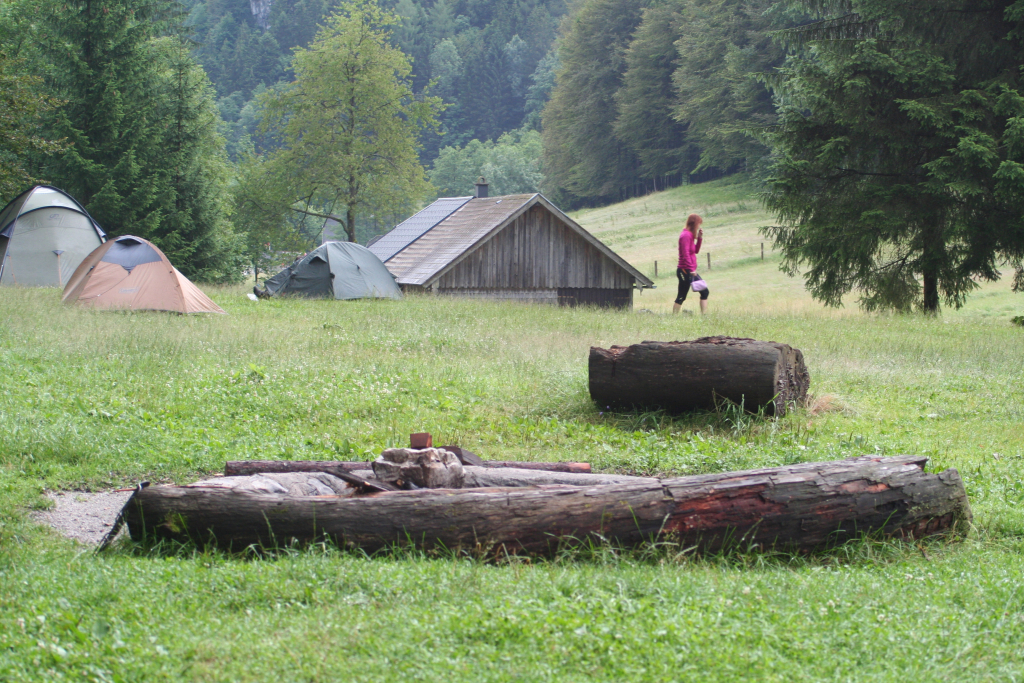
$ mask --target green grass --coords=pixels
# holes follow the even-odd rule
[[[711,290],[710,307],[736,314],[809,315],[816,317],[858,315],[856,293],[849,297],[847,308],[824,311],[805,290],[802,278],[789,277],[779,271],[780,258],[768,240],[758,233],[758,228],[773,224],[773,218],[761,208],[756,198],[754,185],[741,174],[708,183],[684,186],[601,208],[574,212],[572,217],[656,283],[657,287],[635,298],[635,306],[660,313],[670,311],[677,290],[676,269],[678,236],[690,212],[703,215],[704,241],[698,259],[698,270],[709,284]],[[982,283],[963,310],[945,312],[948,320],[964,315],[1009,319],[1024,312],[1024,298],[1012,293],[1010,278],[994,283]],[[697,311],[697,297],[690,296],[683,309]],[[709,253],[711,257],[711,268],[706,267]],[[658,264],[658,273],[655,277],[655,260]],[[760,256],[764,244],[764,261]]]
[[[1022,300],[1000,284],[983,287],[963,310],[936,317],[863,315],[854,307],[824,311],[770,261],[751,263],[737,246],[737,257],[706,273],[713,290],[711,316],[672,316],[412,297],[401,302],[249,301],[240,287],[208,289],[230,315],[201,317],[108,314],[61,307],[57,290],[0,290],[0,680],[190,681],[565,680],[1022,680],[1024,664],[1024,331],[1008,321]],[[322,547],[289,550],[262,557],[228,556],[181,547],[136,548],[124,541],[99,557],[27,519],[45,489],[94,489],[149,480],[186,482],[238,458],[353,458],[371,455],[421,429],[495,459],[587,460],[606,472],[685,474],[840,458],[869,452],[926,454],[933,468],[959,467],[975,513],[975,525],[966,541],[916,544],[865,541],[814,557],[756,555],[698,558],[667,547],[624,553],[603,547],[550,560],[487,564],[466,558],[403,553],[371,558]],[[688,339],[713,333],[781,340],[804,350],[819,411],[801,410],[779,421],[729,420],[721,415],[612,414],[590,404],[585,385],[588,346],[656,339]],[[686,187],[646,199],[679,206],[677,212],[747,202],[734,184]],[[637,307],[666,311],[672,281],[667,279]],[[626,205],[582,214],[582,224],[603,237],[602,222]],[[733,226],[724,213],[719,224],[708,221],[708,246]],[[670,255],[677,226],[665,221],[648,236],[667,235]],[[616,248],[640,265],[625,241]]]

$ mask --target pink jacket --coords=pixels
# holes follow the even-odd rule
[[[702,236],[697,238],[696,242],[693,241],[692,234],[684,228],[679,237],[678,247],[679,255],[678,267],[688,272],[696,272],[697,268],[697,263],[696,254],[699,253],[702,242]]]

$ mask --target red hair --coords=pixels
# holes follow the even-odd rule
[[[702,222],[702,217],[699,215],[694,213],[689,215],[687,219],[685,229],[689,230],[694,237],[696,237],[697,231],[699,226]]]

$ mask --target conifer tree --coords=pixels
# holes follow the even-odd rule
[[[640,161],[642,176],[649,178],[689,173],[696,166],[697,146],[687,137],[687,125],[673,119],[673,105],[675,101],[672,81],[678,58],[675,44],[679,34],[681,17],[679,9],[670,2],[644,10],[642,20],[625,53],[627,67],[621,86],[615,95],[618,114],[614,127],[616,137],[636,153]]]
[[[644,0],[589,0],[581,5],[559,42],[560,68],[556,77],[556,86],[542,116],[542,128],[547,191],[565,203],[618,199],[623,190],[633,185],[638,175],[639,162],[635,153],[613,135],[616,115],[615,96],[620,87],[627,65],[624,55],[634,31],[640,23]]]
[[[794,273],[801,268],[811,293],[829,305],[839,305],[846,294],[857,290],[865,307],[938,312],[941,302],[959,307],[981,279],[998,279],[1001,260],[1016,268],[1015,287],[1024,289],[1024,94],[1020,66],[1024,61],[1024,3],[1019,0],[935,0],[926,8],[909,2],[886,0],[847,0],[827,3],[807,0],[801,8],[822,12],[820,21],[787,34],[798,51],[772,85],[780,104],[780,124],[767,137],[775,155],[764,200],[782,223],[765,231],[783,252],[785,268]]]
[[[61,103],[36,91],[40,78],[24,72],[24,60],[10,58],[5,52],[0,52],[0,206],[38,181],[30,169],[32,156],[48,156],[61,151],[65,148],[63,141],[47,139],[43,130],[43,116]]]
[[[231,173],[224,148],[224,139],[217,133],[218,113],[214,104],[212,87],[203,69],[191,58],[187,45],[174,36],[158,40],[155,46],[163,66],[160,73],[161,117],[164,127],[163,164],[167,171],[160,198],[164,213],[156,240],[172,262],[180,264],[188,276],[207,281],[221,281],[237,279],[243,267],[241,239],[235,235],[228,221],[229,205],[228,187]]]
[[[176,38],[156,38],[160,32],[172,32],[177,25],[174,6],[158,0],[75,0],[50,4],[46,20],[49,30],[40,51],[49,62],[48,86],[56,96],[67,102],[55,112],[52,128],[56,136],[66,137],[70,148],[45,166],[46,176],[76,197],[112,236],[129,233],[150,239],[166,251],[181,271],[192,278],[224,280],[239,277],[236,254],[240,248],[225,217],[226,180],[223,141],[216,132],[217,120],[212,91],[205,76]]]
[[[672,117],[687,128],[687,139],[701,151],[696,170],[711,169],[727,172],[759,161],[767,151],[762,141],[749,134],[750,128],[768,126],[775,121],[775,105],[761,79],[783,64],[786,51],[771,39],[771,31],[787,28],[803,17],[798,13],[781,11],[775,0],[682,0],[677,18],[679,29],[675,45],[677,56],[672,77],[674,94]]]

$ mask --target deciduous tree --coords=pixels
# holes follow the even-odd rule
[[[334,218],[340,223],[351,241],[355,241],[357,213],[394,212],[397,206],[411,206],[426,196],[429,186],[417,156],[417,135],[422,129],[435,126],[437,113],[443,108],[438,98],[414,94],[410,82],[411,67],[408,57],[390,44],[390,27],[396,24],[396,17],[369,0],[345,4],[328,21],[309,49],[297,49],[293,63],[297,80],[281,92],[268,94],[262,126],[275,131],[283,145],[267,159],[266,172],[285,186],[290,209],[318,219]]]

